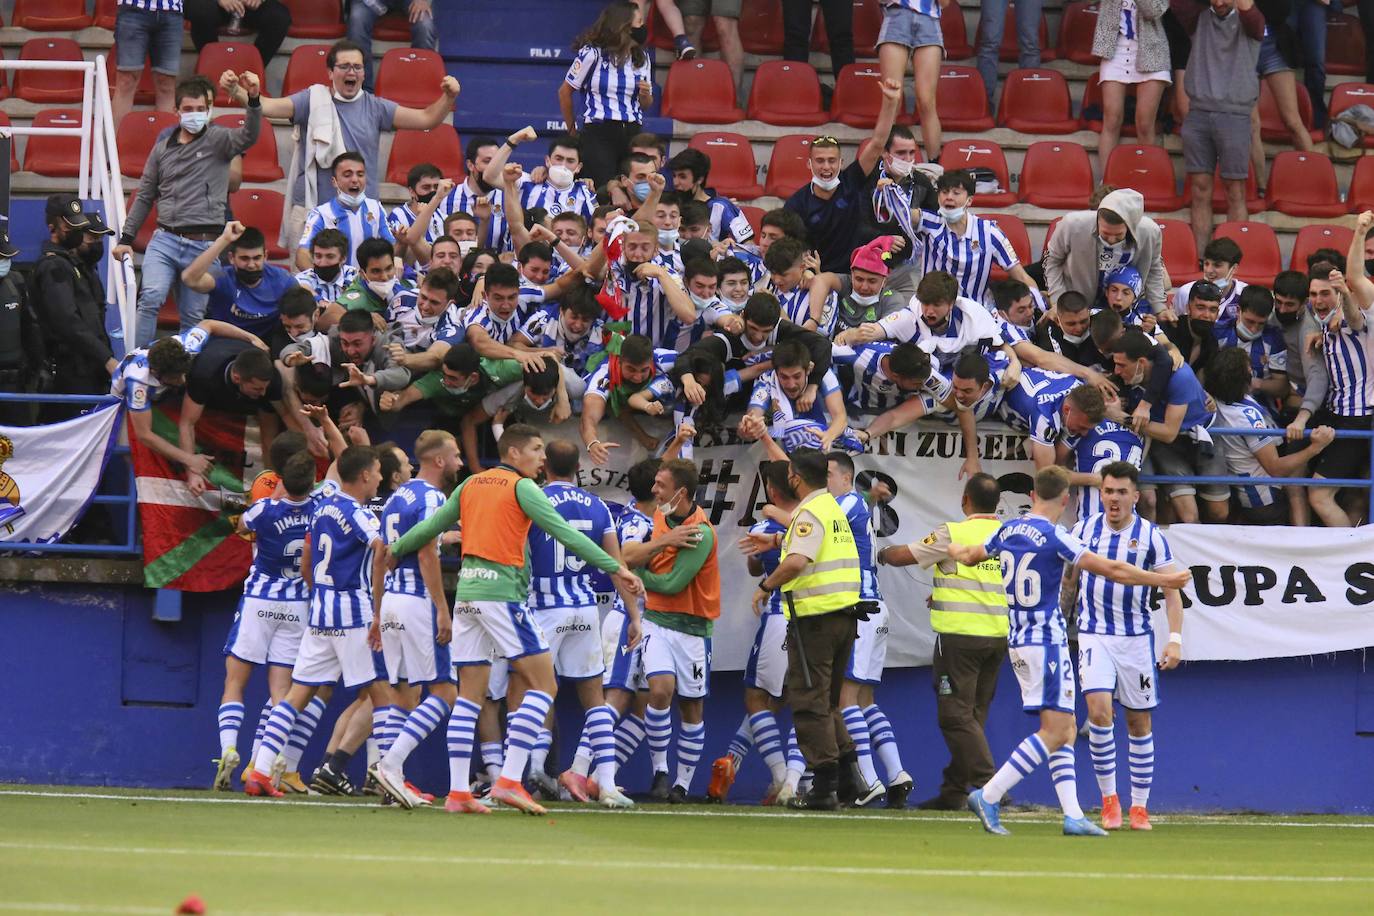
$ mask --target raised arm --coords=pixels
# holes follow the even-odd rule
[[[457,79],[451,76],[445,76],[441,82],[441,93],[430,105],[423,109],[415,109],[398,105],[393,120],[393,128],[398,129],[427,130],[437,126],[451,113],[461,88]]]
[[[882,79],[881,88],[883,98],[870,143],[859,155],[858,161],[865,175],[870,175],[876,167],[882,153],[886,146],[888,138],[895,121],[897,111],[902,99],[902,89],[901,82],[892,78]]]
[[[241,222],[232,221],[226,224],[222,233],[181,272],[181,281],[198,293],[208,293],[215,287],[216,279],[209,271],[217,263],[225,250],[244,233],[245,227]]]

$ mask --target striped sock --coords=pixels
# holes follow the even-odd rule
[[[583,729],[571,768],[573,772],[583,776],[589,775],[593,761],[591,745],[587,726],[585,724]],[[613,752],[615,744],[615,731],[613,728],[612,733]]]
[[[795,728],[792,728],[789,733],[786,752],[786,769],[785,782],[795,791],[798,787],[806,767],[806,762],[798,746]]]
[[[547,763],[547,758],[551,748],[553,739],[551,731],[546,728],[540,728],[536,739],[531,751],[529,764],[530,772],[545,772]]]
[[[865,788],[877,781],[877,776],[873,761],[868,723],[861,709],[857,706],[849,706],[841,709],[841,714],[848,732],[854,744],[860,772],[865,782]]]
[[[983,788],[983,796],[986,801],[993,804],[998,803],[1006,793],[1047,759],[1048,753],[1037,734],[1033,734],[1021,742],[1008,759]]]
[[[1116,775],[1116,750],[1113,725],[1100,726],[1089,723],[1089,742],[1092,761],[1099,790],[1104,798],[1117,794]]]
[[[368,747],[368,764],[369,768],[381,759],[389,745],[387,727],[388,718],[392,707],[388,706],[374,706],[371,713],[372,721],[371,737],[375,743],[376,757],[373,756],[373,747]]]
[[[365,746],[366,762],[369,769],[380,761],[381,755],[377,738],[370,732],[365,741]]]
[[[509,715],[507,725],[508,747],[505,761],[500,777],[518,782],[522,781],[533,748],[538,739],[539,733],[552,705],[553,697],[544,691],[528,690],[519,707]]]
[[[289,703],[284,700],[274,708],[264,731],[263,741],[254,761],[254,767],[259,773],[266,774],[270,773],[275,759],[287,743],[297,712]]]
[[[1075,752],[1072,745],[1067,745],[1053,753],[1049,759],[1050,770],[1056,793],[1065,816],[1074,819],[1080,819],[1084,816],[1076,794]]]
[[[409,710],[399,705],[392,705],[389,710],[385,725],[384,735],[378,748],[383,758],[393,745],[409,715]]]
[[[453,706],[448,722],[446,735],[450,774],[450,791],[465,792],[470,791],[470,768],[478,717],[481,711],[480,705],[460,697]]]
[[[667,756],[672,734],[671,708],[661,709],[649,706],[646,711],[646,732],[651,755],[652,768],[655,773],[668,772]]]
[[[256,727],[250,760],[255,760],[260,747],[266,725],[269,719],[274,706],[269,697],[262,707]]]
[[[759,752],[770,771],[774,782],[781,781],[785,775],[785,759],[783,754],[780,731],[776,719],[767,709],[752,715],[747,722]]]
[[[1154,745],[1152,732],[1142,736],[1129,736],[1129,763],[1132,788],[1131,792],[1132,806],[1147,806],[1153,779],[1154,765]]]
[[[646,722],[644,718],[631,714],[625,716],[618,725],[615,732],[617,767],[623,766],[627,760],[631,758],[646,736]]]
[[[733,759],[737,768],[748,754],[753,744],[750,716],[746,713],[739,727],[733,736],[727,748],[727,755]]]
[[[588,710],[585,721],[584,734],[593,750],[595,761],[595,773],[598,784],[604,786],[614,786],[616,771],[616,751],[615,728],[617,714],[613,707],[605,704]]]
[[[689,789],[704,749],[706,730],[704,721],[692,724],[682,723],[677,743],[677,773],[675,784],[685,789]]]
[[[484,768],[493,783],[499,778],[504,764],[504,746],[501,741],[494,742],[483,742],[480,746]]]
[[[389,768],[401,769],[408,757],[420,743],[434,731],[441,723],[449,718],[451,710],[446,702],[434,695],[429,695],[406,719],[399,734],[384,757],[383,762]]]
[[[904,770],[894,732],[890,722],[887,717],[876,704],[871,704],[863,708],[863,714],[868,723],[873,751],[881,762],[888,780],[892,781]]]
[[[313,698],[298,715],[293,725],[287,746],[283,752],[287,772],[298,772],[299,762],[327,707],[326,702],[317,696]]]
[[[242,725],[244,716],[244,706],[242,702],[222,703],[218,710],[218,729],[222,754],[236,747],[238,733]]]

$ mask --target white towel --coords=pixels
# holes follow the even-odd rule
[[[299,204],[308,212],[316,207],[319,201],[314,168],[329,168],[337,156],[347,151],[330,86],[316,83],[309,88],[309,114],[303,137],[301,124],[293,128],[293,148],[286,192],[279,245],[293,251],[300,241],[296,238],[289,238],[293,207]],[[303,188],[305,197],[299,202],[294,199],[294,178],[304,155],[305,161]],[[307,147],[303,154],[302,147],[303,139]]]

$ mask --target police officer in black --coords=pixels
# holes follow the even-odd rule
[[[12,261],[20,252],[9,240],[7,233],[0,231],[0,392],[17,393],[31,391],[44,360],[42,335],[22,275],[12,267]],[[32,405],[11,401],[0,401],[0,425],[21,426],[32,424],[34,417]]]
[[[99,274],[99,269],[106,252],[106,238],[115,236],[115,231],[106,224],[101,213],[97,209],[85,213],[89,224],[85,230],[83,241],[78,250],[78,255],[88,268],[85,273],[86,278],[97,301],[103,303],[107,301],[105,286]]]

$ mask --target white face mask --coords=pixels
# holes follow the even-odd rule
[[[915,165],[914,161],[896,158],[894,157],[888,164],[886,169],[889,174],[899,179],[902,179],[910,175],[914,169]]]
[[[677,492],[675,491],[673,498],[668,504],[657,504],[657,510],[666,517],[671,515],[678,500],[677,497]]]
[[[823,191],[832,191],[839,187],[840,181],[838,176],[828,179],[823,179],[813,174],[813,185],[817,188]]]
[[[180,125],[183,129],[192,134],[199,134],[204,130],[209,122],[210,116],[209,110],[204,112],[181,112],[179,117],[180,121]]]
[[[1079,335],[1072,335],[1061,331],[1061,337],[1067,342],[1075,344],[1081,344],[1088,340],[1090,336],[1090,331]]]
[[[867,307],[876,304],[880,298],[880,294],[876,294],[869,296],[862,296],[856,293],[851,292],[849,297],[852,302],[859,305]]]
[[[427,316],[420,312],[417,315],[419,323],[423,326],[433,326],[437,324],[442,317],[442,313],[431,316]]]
[[[660,229],[658,232],[658,238],[660,247],[665,248],[669,248],[673,247],[677,244],[680,233],[678,229]]]
[[[339,190],[336,194],[336,198],[340,204],[349,209],[356,210],[361,206],[365,198],[365,193],[352,194]]]
[[[950,223],[955,223],[961,220],[965,217],[967,211],[966,207],[948,208],[942,206],[939,210],[940,215],[945,222]]]
[[[550,398],[546,399],[542,404],[537,404],[532,402],[529,395],[525,394],[522,399],[525,406],[533,410],[541,412],[546,411],[551,407],[554,399]]]
[[[392,294],[395,283],[394,281],[376,281],[368,280],[366,283],[368,287],[375,295],[384,300],[389,299]]]
[[[554,187],[561,190],[565,190],[571,187],[575,176],[571,169],[561,165],[554,165],[549,167],[548,172],[548,183]]]
[[[1263,331],[1252,332],[1242,323],[1237,321],[1235,325],[1235,330],[1239,340],[1247,343],[1255,340],[1261,336]]]
[[[698,313],[702,312],[716,304],[719,300],[718,297],[702,298],[689,291],[689,296],[693,303]]]

